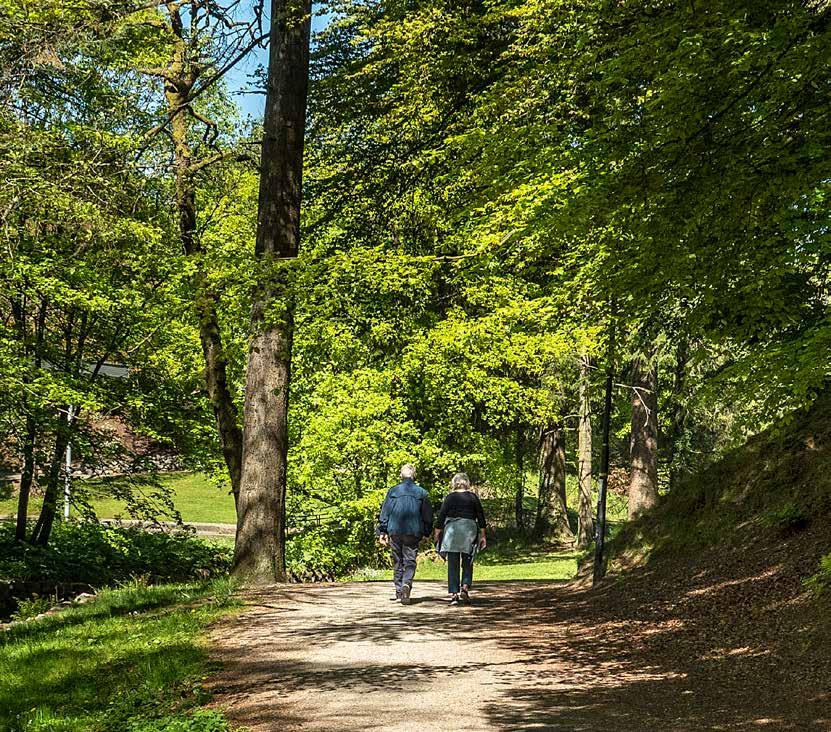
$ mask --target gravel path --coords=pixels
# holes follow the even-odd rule
[[[831,626],[827,601],[811,601],[802,583],[828,545],[823,526],[789,540],[750,544],[740,558],[718,549],[678,561],[630,571],[624,582],[611,581],[595,591],[551,582],[491,582],[475,586],[474,606],[449,608],[442,583],[416,581],[412,606],[390,602],[391,583],[273,586],[246,594],[247,612],[224,620],[212,630],[215,657],[221,668],[209,683],[216,701],[233,722],[255,731],[460,730],[614,730],[618,732],[728,730],[831,730]]]
[[[473,606],[449,608],[441,584],[417,581],[412,605],[405,607],[390,601],[389,583],[365,583],[270,588],[247,595],[250,610],[214,629],[215,650],[224,667],[212,683],[217,702],[233,721],[254,730],[482,730],[497,729],[596,730],[600,724],[612,724],[614,729],[649,729],[641,725],[649,715],[636,704],[617,708],[610,693],[622,684],[644,685],[657,681],[672,683],[679,673],[667,669],[634,668],[621,658],[620,647],[607,649],[604,659],[596,645],[581,642],[599,630],[573,621],[579,594],[554,583],[504,582],[478,585]],[[551,607],[558,602],[562,611],[552,618]]]

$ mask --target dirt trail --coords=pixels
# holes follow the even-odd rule
[[[557,591],[554,584],[492,583],[478,587],[474,606],[449,608],[442,585],[434,582],[417,583],[411,606],[405,607],[390,600],[390,583],[357,583],[346,585],[295,586],[261,591],[248,597],[252,610],[218,629],[214,636],[224,667],[214,686],[231,718],[256,730],[371,730],[483,730],[493,727],[493,710],[505,715],[504,698],[519,680],[542,672],[534,647],[524,648],[529,639],[519,629],[513,615],[530,593]],[[564,663],[545,664],[549,675],[567,688]]]
[[[478,584],[473,607],[449,608],[441,583],[416,581],[413,604],[405,607],[390,601],[391,587],[386,583],[280,586],[247,594],[248,612],[221,622],[213,631],[214,653],[222,668],[210,682],[217,703],[234,723],[256,730],[577,730],[831,730],[831,639],[824,607],[805,603],[799,568],[786,565],[794,547],[785,544],[761,547],[738,562],[718,553],[694,558],[694,564],[633,572],[625,580],[591,592],[549,582],[499,582]]]

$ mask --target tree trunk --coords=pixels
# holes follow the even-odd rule
[[[288,437],[287,419],[293,328],[293,300],[287,267],[279,261],[296,258],[299,246],[302,168],[309,62],[310,0],[291,5],[285,0],[272,0],[268,83],[264,121],[256,248],[256,256],[268,273],[268,282],[257,286],[252,298],[251,329],[244,413],[242,467],[234,564],[234,574],[252,583],[285,581],[285,509]]]
[[[23,454],[23,464],[19,489],[16,528],[16,541],[25,541],[26,534],[29,498],[34,477],[35,465],[34,455],[36,432],[36,422],[30,414],[26,420],[26,432],[24,437]]]
[[[684,431],[687,414],[682,397],[685,388],[687,363],[689,359],[688,350],[689,345],[686,339],[682,338],[677,346],[670,403],[669,425],[666,435],[661,435],[661,439],[664,444],[666,458],[669,475],[669,491],[677,488],[682,472],[679,460],[682,456],[682,450],[679,443]]]
[[[582,548],[588,547],[592,540],[594,532],[592,493],[592,432],[589,382],[590,364],[587,357],[581,357],[580,362],[578,448],[578,524],[577,547]]]
[[[34,481],[36,467],[35,452],[35,444],[37,436],[37,421],[32,411],[35,407],[24,400],[21,405],[27,412],[23,451],[23,463],[18,498],[18,507],[16,525],[16,540],[25,542],[28,516],[28,509],[31,487]],[[41,299],[34,328],[34,347],[33,351],[35,366],[38,371],[42,365],[42,352],[48,301]],[[22,301],[16,299],[12,304],[13,316],[23,344],[27,341],[26,308]],[[23,379],[25,384],[29,382],[28,376],[24,374]]]
[[[44,546],[48,544],[54,522],[61,471],[63,460],[70,437],[71,426],[65,417],[58,428],[55,439],[55,446],[47,479],[46,489],[40,514],[32,533],[31,540],[32,544]]]
[[[534,531],[535,539],[573,540],[574,536],[568,521],[566,498],[566,477],[565,432],[562,425],[557,425],[541,433],[539,447],[539,486],[537,510]]]
[[[630,451],[632,464],[628,504],[628,515],[631,520],[653,507],[657,501],[658,492],[657,457],[658,453],[657,414],[657,367],[636,358],[632,368],[632,410]]]
[[[524,496],[525,478],[524,469],[523,442],[521,433],[518,433],[516,443],[515,458],[517,469],[517,485],[514,503],[515,520],[517,531],[522,535],[526,534],[524,505]]]
[[[179,235],[185,255],[196,260],[196,268],[192,281],[195,307],[204,362],[204,379],[209,399],[213,409],[224,460],[226,464],[236,507],[238,500],[242,466],[242,432],[239,426],[237,409],[228,386],[226,359],[217,312],[219,296],[210,286],[201,260],[204,250],[197,233],[197,210],[195,192],[195,166],[189,140],[191,92],[201,70],[191,60],[180,14],[178,7],[169,7],[172,32],[176,37],[173,57],[164,72],[165,86],[173,145],[175,182],[175,201],[178,213]]]

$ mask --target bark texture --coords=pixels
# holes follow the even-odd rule
[[[657,391],[658,385],[656,365],[636,358],[632,367],[632,408],[630,452],[632,465],[628,503],[628,514],[630,519],[634,518],[653,507],[657,501],[658,491],[658,464]]]
[[[537,510],[534,528],[534,536],[539,539],[573,540],[574,536],[568,521],[566,498],[566,472],[565,431],[562,425],[556,425],[541,434],[539,445],[539,486]]]
[[[293,299],[284,260],[296,258],[299,246],[302,169],[309,59],[310,0],[294,3],[272,0],[270,49],[258,209],[256,256],[269,273],[266,282],[257,286],[252,299],[251,329],[244,413],[242,467],[235,552],[234,574],[250,583],[285,582],[285,507],[288,440],[287,421],[293,326]]]
[[[577,545],[580,549],[588,547],[594,537],[594,524],[592,512],[592,429],[590,403],[590,387],[589,383],[590,363],[586,357],[580,359],[578,439],[578,524]]]

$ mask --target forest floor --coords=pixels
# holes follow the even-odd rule
[[[732,556],[721,549],[634,570],[593,590],[574,583],[511,581],[477,583],[472,606],[448,607],[443,583],[416,580],[412,606],[390,602],[391,584],[384,582],[271,587],[246,593],[247,612],[219,622],[213,629],[214,656],[222,668],[209,682],[215,701],[233,723],[255,730],[663,730],[831,730],[831,634],[828,599],[809,597],[800,579],[813,571],[827,540],[822,527],[790,539],[753,542]]]

